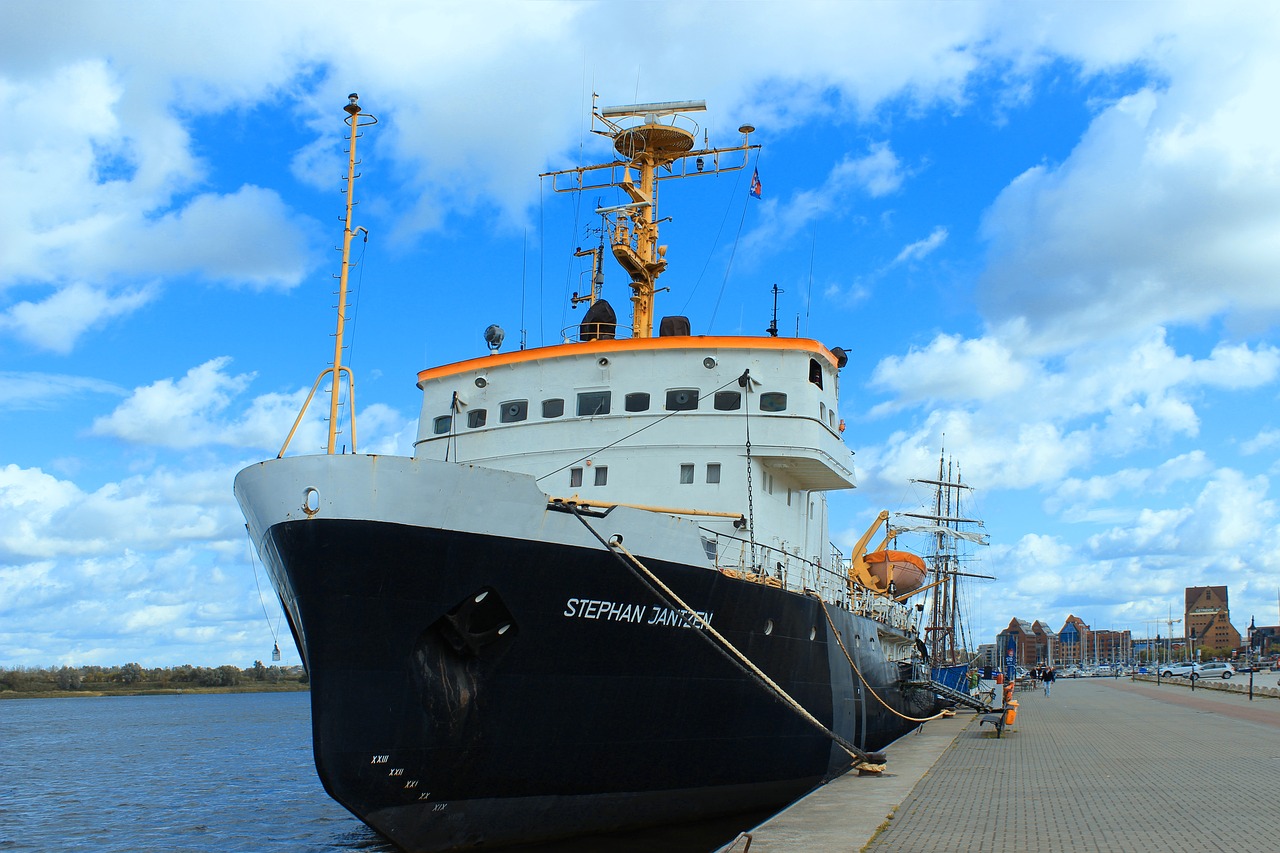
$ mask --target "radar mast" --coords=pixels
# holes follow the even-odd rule
[[[749,143],[750,125],[741,126],[742,144],[723,148],[705,147],[695,150],[698,125],[686,114],[706,110],[704,100],[639,104],[599,108],[593,95],[593,132],[613,140],[613,147],[621,159],[602,164],[543,173],[540,177],[551,177],[554,192],[575,192],[606,187],[620,188],[632,201],[595,211],[602,216],[614,215],[610,238],[612,254],[631,278],[634,338],[653,337],[655,282],[667,267],[666,246],[660,245],[657,209],[657,183],[663,180],[716,174],[745,168],[749,151],[760,147]],[[721,155],[743,151],[742,163],[721,165]]]

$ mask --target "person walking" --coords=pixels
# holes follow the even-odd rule
[[[1053,683],[1056,678],[1056,670],[1051,666],[1046,668],[1042,675],[1042,679],[1044,687],[1044,695],[1049,698]]]

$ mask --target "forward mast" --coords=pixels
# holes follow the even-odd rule
[[[342,374],[346,376],[348,405],[351,428],[351,450],[356,453],[356,426],[353,379],[350,368],[341,364],[345,345],[345,328],[349,272],[352,265],[350,258],[351,241],[356,233],[368,229],[352,226],[354,181],[360,176],[355,170],[359,162],[356,156],[357,141],[360,136],[360,129],[377,123],[377,117],[362,112],[357,94],[351,93],[344,110],[347,114],[345,121],[349,128],[348,167],[345,192],[346,196],[341,267],[338,275],[337,312],[333,364],[319,374],[280,451],[277,458],[283,457],[313,398],[326,376],[331,377],[327,446],[326,452],[331,455],[336,453],[339,428],[338,414]]]

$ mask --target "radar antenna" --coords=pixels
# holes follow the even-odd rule
[[[544,173],[540,177],[551,177],[554,192],[574,192],[609,187],[620,189],[630,198],[631,202],[597,210],[599,214],[617,213],[609,238],[614,257],[631,278],[633,314],[632,324],[634,337],[645,338],[653,336],[655,283],[666,267],[666,247],[658,242],[657,181],[714,174],[746,168],[749,151],[760,147],[749,143],[749,135],[755,128],[750,125],[741,125],[742,144],[724,148],[695,148],[698,125],[686,114],[706,110],[704,101],[683,101],[598,108],[593,94],[593,123],[598,123],[593,132],[611,139],[619,159],[606,163]],[[742,152],[742,163],[721,164],[721,155]]]

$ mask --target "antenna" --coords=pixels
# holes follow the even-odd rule
[[[772,288],[773,298],[773,309],[771,322],[766,331],[772,337],[778,337],[777,314],[777,298],[779,294],[785,292],[775,283]]]

